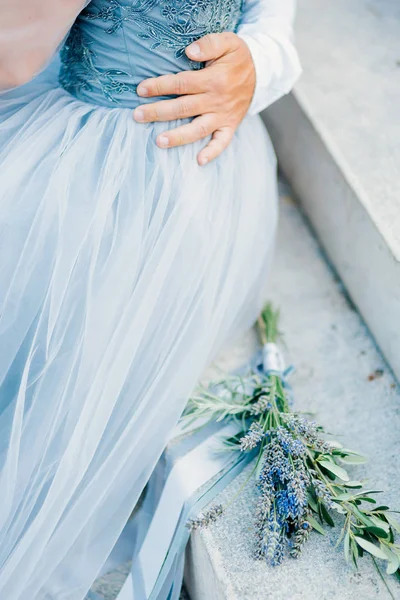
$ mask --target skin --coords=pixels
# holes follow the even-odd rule
[[[51,58],[84,5],[84,0],[0,0],[0,91],[14,88],[31,80],[46,64]]]
[[[202,166],[219,156],[229,145],[237,128],[247,113],[254,93],[256,79],[254,66],[250,52],[245,42],[234,33],[227,32],[218,34],[209,34],[186,48],[186,54],[192,60],[206,63],[206,68],[196,71],[187,71],[144,80],[138,85],[137,94],[143,97],[153,97],[178,94],[178,98],[159,101],[137,107],[133,114],[135,120],[140,123],[160,121],[169,121],[182,118],[196,117],[189,123],[167,131],[157,137],[157,145],[161,148],[168,148],[192,143],[210,136],[210,140],[197,156],[198,163]]]

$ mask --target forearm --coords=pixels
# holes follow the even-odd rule
[[[243,17],[238,30],[238,34],[247,44],[252,55],[256,73],[256,86],[251,105],[249,109],[249,114],[256,114],[290,91],[301,72],[298,56],[293,41],[293,24],[296,4],[295,0],[245,0]]]
[[[0,90],[9,89],[25,83],[34,77],[46,64],[55,52],[77,16],[85,4],[85,0],[1,0],[0,5]]]

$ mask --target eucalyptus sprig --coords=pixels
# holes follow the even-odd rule
[[[365,488],[365,482],[351,480],[345,465],[355,465],[365,462],[365,458],[357,452],[342,447],[339,443],[326,441],[324,429],[298,412],[292,411],[290,393],[283,374],[255,367],[244,376],[231,376],[214,383],[207,389],[203,389],[191,399],[186,409],[184,418],[192,421],[200,418],[204,421],[234,420],[238,426],[238,434],[225,441],[229,448],[238,452],[257,452],[257,458],[252,472],[257,484],[257,498],[254,553],[256,558],[264,559],[271,565],[280,564],[285,556],[298,557],[312,530],[322,535],[326,534],[325,524],[331,527],[341,524],[337,546],[343,545],[345,559],[358,567],[358,559],[365,554],[371,555],[375,565],[382,576],[377,559],[386,563],[386,573],[400,575],[400,546],[395,539],[396,533],[400,533],[400,525],[387,505],[378,505],[375,497],[381,491]],[[268,304],[258,319],[257,327],[262,345],[276,343],[279,335],[279,313]],[[223,511],[223,507],[218,506],[196,520],[196,527],[213,522]]]

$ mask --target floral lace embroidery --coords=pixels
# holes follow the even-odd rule
[[[91,20],[99,19],[108,24],[106,34],[114,34],[123,29],[125,22],[132,21],[139,28],[138,37],[151,41],[150,49],[161,47],[173,51],[176,58],[185,57],[185,48],[192,42],[209,33],[217,33],[228,30],[234,31],[241,16],[242,0],[136,0],[127,6],[116,0],[107,0],[107,5],[94,11],[90,6],[82,12],[84,19]],[[61,54],[62,66],[60,73],[60,83],[70,93],[92,89],[93,83],[97,83],[108,100],[118,103],[118,95],[127,91],[136,92],[136,85],[124,82],[122,78],[132,76],[125,71],[119,69],[99,70],[95,65],[96,54],[82,33],[82,24],[78,21],[72,29]],[[159,7],[161,15],[165,21],[157,20],[151,12],[155,7]],[[186,59],[192,69],[202,68],[204,64]]]
[[[111,23],[106,33],[114,33],[123,27],[124,22],[133,21],[143,30],[138,35],[143,39],[149,39],[154,40],[151,50],[161,46],[174,50],[177,58],[183,56],[187,45],[210,32],[216,33],[235,29],[241,12],[241,1],[235,0],[137,0],[132,5],[124,6],[117,0],[108,0],[109,6],[101,9],[94,13],[88,11],[86,15],[88,19],[100,19]],[[147,14],[158,4],[161,8],[161,14],[166,20],[166,24],[156,20]]]
[[[105,96],[109,101],[119,103],[115,95],[130,91],[136,93],[137,86],[132,84],[121,81],[120,76],[130,77],[128,72],[118,69],[109,69],[105,71],[100,71],[95,65],[95,60],[96,54],[90,47],[90,42],[86,41],[82,35],[78,24],[75,24],[72,29],[66,42],[61,52],[61,57],[62,65],[60,70],[59,81],[62,87],[73,95],[77,92],[86,90],[90,91],[93,90],[93,84],[97,83]]]

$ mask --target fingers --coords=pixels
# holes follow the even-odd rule
[[[168,95],[175,95],[180,96],[190,94],[196,94],[204,92],[208,87],[209,79],[209,75],[205,70],[197,71],[185,71],[175,74],[169,74],[154,78],[144,80],[138,85],[137,90],[138,95],[144,97],[154,97]]]
[[[175,129],[166,132],[157,137],[157,145],[162,148],[169,148],[192,143],[200,140],[212,134],[212,138],[205,148],[198,154],[198,165],[203,166],[218,157],[228,146],[232,140],[235,131],[230,127],[225,127],[215,130],[217,115],[208,114],[199,117],[193,120],[190,124],[186,124]]]
[[[214,132],[211,140],[203,150],[199,153],[197,158],[199,165],[203,166],[218,157],[228,146],[231,142],[234,134],[234,130],[230,127],[224,127],[219,129]]]
[[[212,134],[215,129],[215,124],[216,116],[212,114],[208,114],[196,118],[192,122],[170,130],[157,137],[157,145],[162,148],[168,148],[178,146],[195,142],[204,138]]]
[[[189,58],[206,63],[206,69],[171,74],[145,80],[138,85],[137,91],[139,96],[152,97],[173,95],[177,98],[158,101],[137,107],[133,113],[135,120],[141,123],[160,122],[195,117],[192,122],[167,131],[157,137],[157,145],[162,148],[169,148],[195,142],[212,135],[208,145],[197,155],[198,165],[204,165],[219,156],[230,143],[236,129],[247,109],[242,99],[243,78],[237,76],[237,61],[240,65],[240,44],[244,43],[235,33],[227,32],[207,35],[186,47],[186,53]]]
[[[201,38],[187,47],[185,51],[188,57],[193,60],[203,62],[217,59],[228,53],[236,50],[239,46],[238,36],[230,32],[223,32],[225,33],[209,34]]]
[[[134,110],[133,115],[136,121],[142,123],[160,121],[168,121],[177,119],[197,116],[205,111],[209,111],[211,107],[209,103],[205,104],[205,94],[197,94],[192,96],[184,96],[174,99],[168,100],[164,100],[147,104],[141,105]]]
[[[190,94],[195,94],[202,93],[212,88],[212,84],[209,70],[184,71],[176,74],[170,74],[144,80],[138,85],[137,90],[138,95],[144,97],[154,97],[168,95],[175,95],[180,96]],[[188,46],[185,51],[188,57],[193,60],[202,62],[214,60],[222,56],[239,48],[240,42],[239,38],[234,34],[230,32],[215,34],[209,34]]]

